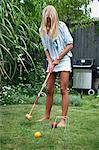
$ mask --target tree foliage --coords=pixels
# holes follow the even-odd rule
[[[17,69],[21,67],[19,66],[23,66],[20,68],[24,68],[25,73],[29,73],[29,68],[26,66],[28,66],[32,67],[35,74],[37,74],[37,70],[34,62],[34,58],[30,56],[33,55],[33,51],[38,50],[38,47],[37,42],[39,38],[39,35],[37,31],[36,30],[34,25],[31,26],[27,20],[27,18],[25,14],[22,9],[22,7],[17,7],[19,6],[15,5],[13,1],[7,1],[3,0],[1,5],[1,9],[0,22],[1,20],[0,26],[1,28],[0,41],[0,69],[1,73],[0,74],[3,79],[6,79],[6,76],[11,81],[16,74],[18,70],[20,71],[20,76],[21,74],[21,70],[19,69]]]
[[[89,12],[90,12],[87,8],[87,6],[91,0],[41,0],[43,1],[38,0],[32,1],[34,0],[24,0],[25,2],[26,3],[22,4],[24,10],[23,10],[27,15],[30,19],[29,19],[31,24],[34,21],[37,26],[39,26],[41,21],[41,18],[42,10],[45,6],[49,5],[53,5],[56,9],[58,13],[59,17],[59,19],[65,22],[70,25],[75,23],[79,25],[79,26],[83,25],[84,22],[88,22],[87,23],[91,21],[89,17]],[[83,10],[82,8],[83,6]]]

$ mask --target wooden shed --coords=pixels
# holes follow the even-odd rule
[[[96,69],[95,72],[94,76],[92,75],[93,86],[91,87],[94,89],[99,89],[99,21],[95,21],[92,25],[89,26],[84,28],[80,28],[76,29],[73,33],[74,43],[74,47],[72,51],[73,53],[73,64],[75,64],[75,62],[79,59],[94,59],[95,61],[95,63],[94,64]],[[84,82],[84,78],[83,76],[83,80]],[[81,79],[79,82],[81,83]],[[81,77],[82,79],[82,74]],[[86,81],[88,81],[87,79]],[[73,69],[74,71],[74,68]]]
[[[73,51],[73,61],[74,61],[80,58],[94,58],[95,60],[95,65],[98,66],[99,66],[99,22],[94,22],[94,24],[88,27],[83,28],[79,28],[77,29],[73,32],[74,42],[74,47],[72,53]]]

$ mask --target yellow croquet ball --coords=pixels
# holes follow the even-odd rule
[[[35,132],[34,137],[36,138],[40,138],[42,136],[40,132]]]

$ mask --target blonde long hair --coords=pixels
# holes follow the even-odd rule
[[[41,36],[43,36],[47,34],[47,27],[46,29],[47,22],[47,18],[48,16],[51,20],[51,27],[48,34],[52,39],[55,39],[57,37],[59,28],[58,29],[58,24],[59,20],[58,19],[58,15],[56,9],[51,5],[49,5],[43,9],[42,18],[41,26],[40,27],[39,31]]]

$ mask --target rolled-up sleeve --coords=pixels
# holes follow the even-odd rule
[[[45,51],[47,50],[47,46],[46,39],[43,37],[41,37],[41,41],[44,48],[44,52]]]
[[[63,27],[62,28],[64,36],[64,42],[67,44],[72,44],[73,43],[73,39],[68,29],[68,28],[64,22],[63,23]]]

